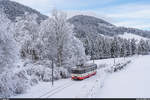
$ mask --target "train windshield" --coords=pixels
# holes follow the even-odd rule
[[[75,74],[79,74],[81,71],[80,70],[72,69],[72,73]]]
[[[95,63],[94,65],[86,66],[83,67],[85,68],[74,68],[71,70],[72,74],[81,74],[92,71],[97,69],[97,65]]]

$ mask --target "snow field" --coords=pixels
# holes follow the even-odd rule
[[[140,56],[135,59],[130,63],[126,69],[119,72],[113,74],[108,77],[105,81],[105,86],[100,90],[97,93],[95,97],[98,98],[148,98],[150,97],[149,93],[150,87],[149,88],[150,81],[149,77],[150,73],[150,63],[149,58],[150,60],[150,55],[146,55],[148,56]]]
[[[101,93],[102,92],[98,92],[105,86],[105,81],[110,74],[105,72],[106,68],[107,69],[114,64],[114,59],[105,59],[101,60],[95,60],[95,63],[99,66],[97,67],[102,67],[102,65],[106,65],[102,68],[98,68],[97,73],[96,75],[81,81],[72,80],[71,78],[54,81],[54,85],[53,87],[51,82],[40,82],[38,85],[34,86],[29,90],[25,93],[17,96],[13,96],[12,98],[89,98],[96,97],[97,93]],[[129,60],[134,59],[134,57],[130,57],[126,58],[116,58],[116,63],[121,62],[123,62]],[[89,61],[89,63],[93,62],[94,61]]]

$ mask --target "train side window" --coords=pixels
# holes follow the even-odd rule
[[[87,72],[89,72],[89,68],[88,67]]]
[[[90,73],[91,69],[90,67],[88,73],[89,71]]]
[[[90,72],[90,70],[92,69],[88,68],[88,72]]]
[[[81,70],[79,70],[78,74],[81,74]]]
[[[93,72],[94,68],[94,66],[92,69]]]
[[[93,71],[94,67],[92,67],[91,71]]]
[[[92,66],[90,69],[90,73],[92,70]]]
[[[83,74],[84,72],[84,70],[81,70],[80,74]]]
[[[85,73],[88,72],[88,69],[85,69]]]
[[[89,73],[90,69],[90,68],[87,69]]]
[[[97,70],[97,66],[96,64],[96,68]]]
[[[85,73],[85,69],[83,69],[83,73]]]
[[[84,69],[82,69],[82,75],[84,73]]]

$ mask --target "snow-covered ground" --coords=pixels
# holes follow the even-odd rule
[[[96,98],[121,97],[150,97],[149,93],[150,87],[149,88],[150,81],[149,77],[150,73],[150,66],[149,68],[150,63],[149,58],[150,60],[150,56],[133,56],[135,57],[121,58],[116,58],[115,61],[116,63],[121,62],[123,62],[127,60],[132,60],[132,62],[123,70],[122,71],[111,74],[106,73],[104,70],[110,67],[114,64],[114,59],[110,59],[98,60],[94,61],[99,65],[104,64],[106,64],[106,67],[98,69],[98,71],[96,75],[86,79],[82,81],[75,81],[70,79],[65,79],[59,80],[54,82],[54,86],[51,85],[51,82],[46,83],[42,82],[37,85],[33,87],[24,94],[16,96],[11,97],[14,98],[93,98],[97,97]]]
[[[124,33],[123,35],[119,35],[119,37],[127,39],[133,39],[133,38],[138,41],[142,40],[140,39],[147,40],[149,39],[147,38],[145,38],[141,36],[130,33]]]
[[[97,92],[96,97],[99,98],[150,98],[150,77],[149,79],[150,73],[150,57],[149,55],[147,56],[141,56],[134,60],[128,67],[128,68],[120,72],[115,73],[109,76],[105,81],[105,86]]]

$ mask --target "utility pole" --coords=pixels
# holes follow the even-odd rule
[[[54,79],[53,81],[54,77],[53,79],[53,73],[54,67],[53,58],[52,61],[52,87],[54,83]]]
[[[94,50],[93,52],[94,44],[92,40],[92,52],[93,64],[94,62]]]
[[[93,58],[93,64],[94,62],[94,56]],[[93,56],[93,55],[92,54],[92,56]]]
[[[114,66],[115,64],[115,54],[114,56]]]
[[[125,60],[125,54],[124,56],[124,62]]]
[[[93,61],[94,64],[94,55],[92,50],[91,52],[91,56],[93,57],[91,57]]]

